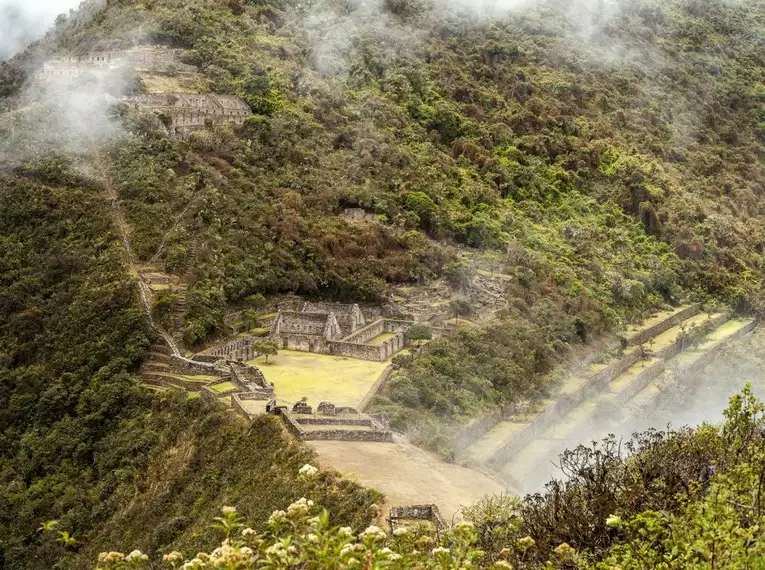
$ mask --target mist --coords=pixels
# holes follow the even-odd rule
[[[65,13],[79,5],[80,0],[0,0],[0,61],[8,59],[24,49],[31,43],[42,37],[55,21],[58,15]]]

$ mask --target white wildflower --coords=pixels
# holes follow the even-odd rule
[[[249,527],[245,527],[241,532],[242,536],[246,538],[247,537],[254,536],[257,534],[255,530]],[[269,518],[269,523],[271,523],[271,517],[273,517],[274,513],[278,512],[282,513],[283,518],[286,513],[283,512],[285,511],[275,511]]]
[[[299,516],[308,513],[309,507],[313,505],[313,501],[308,501],[303,497],[294,502],[288,506],[287,511],[287,515],[291,518]]]
[[[383,530],[373,524],[368,527],[362,532],[360,536],[361,538],[380,539],[380,540],[385,539],[387,535]]]
[[[352,527],[341,527],[338,531],[338,536],[341,537],[349,537],[353,536],[353,532],[351,528]]]
[[[239,552],[244,555],[250,557],[254,554],[253,553],[252,549],[246,546],[242,546],[244,547],[240,547]]]
[[[139,562],[148,561],[148,556],[144,554],[139,550],[134,550],[128,554],[124,559],[128,562]]]
[[[98,563],[111,564],[115,564],[123,561],[125,557],[123,553],[113,551],[109,552],[103,552],[99,554],[98,559]]]
[[[221,510],[224,514],[234,514],[237,512],[236,507],[232,506],[223,506]]]
[[[278,542],[265,549],[266,554],[278,556],[282,554],[284,550],[284,544]]]
[[[410,533],[409,529],[405,527],[398,527],[400,528],[396,528],[393,532],[394,537],[401,537],[409,535]]]
[[[316,534],[312,533],[309,533],[306,538],[307,538],[308,541],[313,543],[317,543],[319,542],[319,538]]]
[[[344,556],[353,552],[354,550],[354,545],[350,544],[347,544],[342,547],[340,554],[342,556]]]
[[[310,464],[306,464],[302,467],[301,467],[298,473],[301,477],[310,478],[316,475],[318,471],[318,469]]]
[[[287,515],[286,511],[280,510],[275,510],[270,516],[268,520],[268,524],[272,526],[279,524],[285,520]],[[252,535],[256,533],[250,529],[244,529],[252,531]],[[244,536],[245,531],[241,532]]]
[[[451,553],[449,548],[441,547],[437,547],[431,550],[432,554],[432,555],[436,556],[442,554],[447,554]]]
[[[179,563],[183,561],[183,555],[177,551],[172,552],[164,555],[162,559],[165,563],[166,562],[173,564]]]

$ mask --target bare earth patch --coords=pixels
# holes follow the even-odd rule
[[[408,443],[400,441],[393,443],[324,441],[308,442],[319,452],[321,466],[335,469],[366,486],[373,487],[384,493],[387,500],[385,512],[392,506],[435,503],[449,523],[461,507],[471,505],[485,496],[502,492],[505,488],[501,483],[478,471],[442,461],[436,456]]]

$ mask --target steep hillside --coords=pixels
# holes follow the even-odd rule
[[[101,545],[128,534],[109,525],[151,518],[156,524],[131,527],[131,541],[144,548],[197,547],[196,525],[224,501],[243,501],[258,520],[291,495],[296,469],[310,454],[286,440],[266,418],[249,428],[202,401],[145,393],[131,375],[151,344],[103,187],[114,188],[138,263],[149,263],[184,283],[184,296],[162,295],[155,309],[177,315],[164,321],[188,348],[199,348],[229,333],[223,318],[231,311],[256,307],[262,294],[271,309],[286,295],[385,305],[396,287],[417,288],[440,277],[462,290],[478,286],[480,252],[491,256],[508,305],[492,319],[429,345],[419,356],[399,358],[400,372],[373,404],[419,444],[448,453],[455,428],[488,408],[546,396],[560,366],[595,341],[658,308],[693,300],[754,314],[762,310],[763,209],[763,40],[765,5],[761,0],[648,0],[601,3],[551,0],[508,11],[478,13],[457,5],[416,0],[353,3],[228,0],[113,0],[62,19],[44,39],[0,67],[0,126],[0,400],[2,432],[0,547],[7,568],[39,568],[59,555],[39,540],[35,527],[45,518],[58,518],[87,542],[71,568]],[[177,63],[160,73],[140,69],[99,83],[75,78],[63,97],[36,84],[45,61],[152,44],[180,50]],[[168,117],[113,98],[156,92],[237,94],[254,112],[238,125],[209,124],[182,138],[173,136]],[[324,487],[338,522],[365,522],[374,494],[343,482],[348,494],[335,492],[330,476]],[[202,459],[178,466],[183,475],[163,472],[164,458],[196,448]],[[157,504],[147,478],[166,484],[167,496]],[[352,208],[363,209],[361,220],[346,214]]]
[[[313,457],[312,453],[286,436],[278,422],[268,417],[249,427],[224,410],[184,395],[155,395],[140,387],[130,373],[149,345],[149,332],[138,303],[133,282],[125,272],[125,257],[101,189],[68,169],[58,170],[58,181],[49,179],[50,165],[40,164],[37,169],[0,174],[0,288],[3,292],[0,303],[0,452],[0,566],[7,569],[89,568],[98,552],[129,537],[147,551],[160,552],[173,545],[190,550],[212,546],[216,539],[198,534],[223,503],[235,504],[256,519],[265,520],[274,509],[307,491],[296,479],[299,468]],[[315,494],[324,495],[341,519],[361,526],[372,518],[368,508],[380,495],[328,475],[318,483]],[[80,542],[68,553],[46,541],[37,531],[41,522],[57,518]]]

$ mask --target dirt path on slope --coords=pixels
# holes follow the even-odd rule
[[[398,441],[394,443],[330,441],[307,442],[318,451],[321,466],[336,469],[349,478],[369,487],[374,487],[386,495],[385,515],[391,506],[436,503],[446,521],[450,522],[461,507],[473,504],[488,494],[496,494],[506,490],[505,486],[484,473],[440,460],[437,456],[406,442]]]

